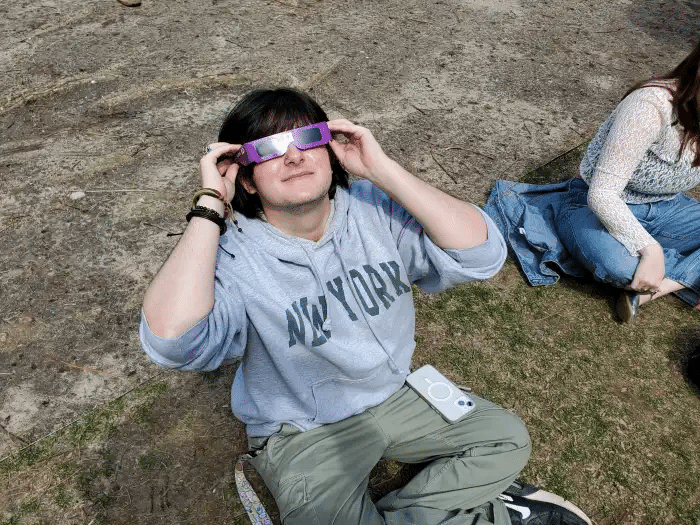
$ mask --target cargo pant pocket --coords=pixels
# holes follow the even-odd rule
[[[302,473],[293,477],[281,481],[277,488],[275,497],[280,513],[281,522],[285,525],[321,525],[318,519],[314,505],[309,496],[306,483],[306,478]]]

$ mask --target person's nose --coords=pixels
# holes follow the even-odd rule
[[[291,163],[298,163],[302,161],[304,156],[303,151],[298,148],[293,144],[290,144],[287,149],[285,156],[285,161]]]

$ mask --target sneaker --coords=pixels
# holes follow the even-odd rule
[[[508,510],[512,525],[591,525],[590,519],[577,507],[570,502],[561,497],[533,486],[515,481],[506,491],[498,496],[504,503]]]

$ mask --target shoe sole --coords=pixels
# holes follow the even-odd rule
[[[575,514],[583,520],[589,525],[591,525],[591,521],[584,512],[572,503],[558,495],[542,490],[535,490],[537,491],[527,494],[519,494],[522,498],[534,501],[538,501],[555,504],[564,508]]]

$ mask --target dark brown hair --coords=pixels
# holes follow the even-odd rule
[[[637,84],[626,93],[625,97],[633,91],[642,87],[655,86],[665,87],[671,92],[673,109],[678,122],[683,127],[683,134],[679,151],[679,158],[686,147],[693,148],[695,152],[692,167],[700,167],[700,42],[698,42],[693,51],[673,70],[665,75],[648,79]],[[675,80],[677,84],[671,88],[659,82],[666,80]]]
[[[249,92],[232,108],[224,120],[219,131],[218,141],[241,144],[297,127],[329,120],[327,115],[315,100],[305,93],[291,88],[279,88],[277,89],[260,89]],[[263,209],[258,195],[248,193],[241,183],[241,179],[252,181],[254,164],[240,167],[236,180],[234,197],[231,204],[233,209],[250,218],[260,216]],[[348,176],[330,147],[326,146],[329,153],[332,172],[332,180],[328,195],[333,198],[337,186],[348,187]]]

